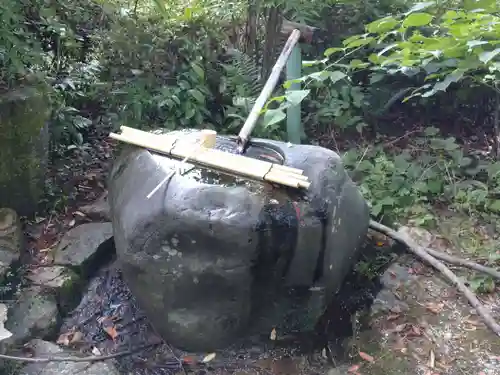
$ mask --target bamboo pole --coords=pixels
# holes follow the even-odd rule
[[[128,143],[179,159],[183,159],[182,163],[188,160],[192,163],[257,180],[275,183],[295,188],[307,189],[310,184],[307,177],[303,175],[302,170],[248,157],[242,155],[232,154],[212,148],[215,144],[216,132],[212,131],[201,132],[201,136],[196,139],[177,139],[173,137],[165,141],[165,137],[125,127],[122,134],[111,133],[110,137],[116,140]],[[158,186],[147,196],[149,197],[158,190]],[[166,180],[172,176],[168,175]]]
[[[289,173],[294,173],[300,175],[304,174],[303,173],[303,170],[295,168],[282,165],[278,164],[273,164],[273,167],[281,170],[286,171]]]
[[[239,152],[243,153],[245,149],[251,133],[257,121],[261,111],[275,88],[279,78],[280,74],[284,67],[294,47],[298,43],[301,34],[299,30],[294,30],[290,35],[283,49],[274,66],[268,79],[265,84],[252,109],[243,126],[238,135]]]

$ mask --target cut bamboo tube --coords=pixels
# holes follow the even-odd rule
[[[285,170],[283,170],[279,168],[275,168],[275,165],[273,165],[270,170],[269,173],[278,173],[286,175],[296,179],[299,180],[307,181],[308,179],[308,177],[307,176],[294,173],[290,173]]]
[[[273,164],[273,167],[277,169],[282,169],[280,170],[286,171],[290,173],[295,173],[301,175],[303,175],[303,170],[279,164]]]
[[[217,132],[213,130],[207,129],[205,129],[201,131],[201,137],[202,141],[201,144],[203,147],[210,148],[214,148],[216,144],[216,140]]]
[[[274,171],[273,173],[272,168],[271,170],[264,178],[264,180],[273,180],[279,179],[283,180],[296,182],[298,185],[309,182],[307,180],[297,179],[296,177],[289,174],[278,172],[280,171]]]
[[[158,135],[125,126],[120,126],[121,135],[129,136],[137,136],[142,138],[147,137],[148,143],[150,139],[159,142],[168,144],[172,144],[177,142],[181,143],[190,143],[193,141],[188,138],[182,138],[180,139],[174,136],[170,136],[167,134]],[[213,148],[215,145],[217,133],[215,130],[205,129],[200,132],[203,139],[204,139],[203,144],[208,148]],[[273,168],[280,169],[286,172],[300,174],[298,175],[303,175],[303,170],[279,164],[269,163],[273,165]],[[207,145],[204,144],[208,141]]]
[[[175,139],[174,137],[165,142],[165,137],[125,127],[124,134],[119,134],[111,133],[110,137],[117,140],[128,143],[174,157],[182,159],[189,158],[190,162],[195,162],[204,166],[236,174],[254,179],[266,181],[296,188],[308,188],[310,184],[307,180],[307,176],[301,175],[302,171],[298,169],[275,164],[268,162],[240,155],[232,154],[216,149],[205,147],[200,147],[200,141],[209,146],[214,145],[214,139],[216,139],[216,132],[212,131],[207,131],[203,133],[201,140],[198,136],[197,144],[193,144],[193,139]]]
[[[264,180],[265,181],[278,184],[296,188],[299,188],[300,186],[298,181],[288,177],[289,176],[277,174],[268,174]]]

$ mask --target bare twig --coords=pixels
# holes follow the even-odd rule
[[[439,271],[465,296],[469,303],[473,306],[488,328],[489,328],[498,336],[500,336],[500,325],[496,322],[487,309],[482,304],[474,293],[450,270],[447,266],[427,252],[426,249],[418,245],[411,239],[408,236],[398,233],[394,230],[384,225],[370,219],[370,228],[383,234],[405,245],[409,251]]]
[[[434,257],[441,260],[451,264],[461,266],[480,272],[484,273],[500,281],[500,272],[490,267],[484,266],[475,262],[453,256],[449,255],[445,253],[428,248],[425,248],[425,251]]]
[[[25,357],[8,355],[4,354],[0,354],[0,359],[2,359],[20,362],[35,363],[64,362],[71,362],[75,363],[88,362],[95,362],[108,360],[126,356],[136,353],[143,350],[148,349],[159,344],[158,343],[140,346],[132,349],[111,354],[107,355],[97,356],[89,356],[85,357],[69,356],[64,357],[60,356],[36,357]]]

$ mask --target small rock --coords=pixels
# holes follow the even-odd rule
[[[30,338],[35,336],[44,338],[53,334],[56,332],[57,325],[59,318],[59,314],[56,300],[53,295],[46,293],[40,287],[34,287],[22,291],[17,302],[9,309],[8,318],[4,327],[14,335],[5,341],[16,343],[26,342]]]
[[[17,214],[14,210],[7,208],[0,208],[0,280],[4,279],[11,265],[19,259],[24,241],[21,223]]]
[[[70,266],[76,268],[81,274],[86,276],[100,266],[97,264],[102,257],[108,255],[113,251],[109,246],[103,244],[113,236],[113,230],[112,223],[107,222],[105,223],[90,223],[82,224],[68,231],[61,240],[56,250],[54,257],[54,262],[59,265]]]
[[[384,314],[396,309],[402,311],[406,311],[410,308],[405,302],[401,301],[395,296],[393,292],[387,289],[382,289],[377,295],[371,307],[370,314],[371,317],[375,317],[381,314]]]
[[[93,363],[85,362],[78,363],[72,362],[31,363],[20,370],[19,375],[52,375],[56,374],[61,375],[72,375],[76,374],[81,375],[120,375],[119,371],[114,366],[110,361]],[[49,355],[54,356],[71,356],[71,353],[66,352],[56,344],[38,339],[36,339],[29,342],[29,346],[33,351],[34,357],[41,357]]]
[[[31,271],[27,278],[34,285],[39,286],[52,292],[56,297],[61,314],[67,314],[78,304],[81,296],[81,278],[73,271],[67,267],[59,266],[53,266],[51,267],[40,267]]]
[[[5,329],[4,324],[7,319],[8,309],[8,308],[5,304],[1,303],[0,304],[0,341],[2,341],[12,336],[11,332]]]
[[[110,217],[110,208],[109,204],[107,200],[107,192],[102,195],[102,196],[92,203],[79,208],[79,211],[83,213],[90,218],[96,220],[102,220],[107,221],[111,220]]]
[[[410,274],[408,267],[401,265],[397,263],[392,263],[387,269],[381,277],[382,284],[387,288],[397,288],[400,284],[404,284],[415,279],[415,275]]]

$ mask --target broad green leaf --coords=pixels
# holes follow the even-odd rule
[[[400,22],[393,17],[389,16],[375,21],[367,25],[366,28],[369,33],[384,33],[393,30],[398,26]]]
[[[194,63],[192,63],[191,66],[194,72],[202,79],[206,78],[205,77],[204,70],[198,65]]]
[[[285,89],[289,89],[293,84],[299,84],[304,81],[305,76],[301,78],[295,79],[285,81],[283,85],[283,86]]]
[[[329,49],[325,50],[324,55],[326,57],[328,57],[337,52],[344,51],[344,49],[343,48],[333,47],[331,48],[327,48]]]
[[[314,80],[322,82],[323,81],[329,78],[331,74],[331,72],[324,70],[325,71],[316,72],[308,75],[308,77]]]
[[[423,26],[427,25],[432,21],[433,17],[431,14],[425,13],[411,13],[403,22],[403,26],[406,27],[416,27]]]
[[[364,68],[370,65],[370,64],[359,59],[353,59],[355,60],[351,60],[349,64],[352,68],[358,68],[356,69],[363,68]]]
[[[463,78],[464,72],[463,70],[458,70],[458,69],[445,76],[444,80],[435,84],[433,89],[435,92],[440,91],[446,91],[450,84],[455,83],[459,81]]]
[[[286,118],[286,114],[283,110],[278,108],[279,109],[270,109],[265,112],[263,119],[264,126],[267,127],[271,126],[278,123]]]
[[[362,106],[364,98],[365,98],[364,93],[363,93],[361,88],[356,86],[357,87],[353,87],[350,93],[352,98],[353,104],[355,107],[359,108]]]
[[[469,11],[481,11],[485,12],[492,11],[498,11],[498,5],[497,0],[464,0],[464,8]]]
[[[189,7],[187,7],[184,12],[184,18],[185,20],[189,20],[192,19],[193,15],[193,8]]]
[[[192,97],[196,99],[200,104],[204,104],[205,102],[205,97],[199,90],[195,89],[190,89],[192,90],[188,90],[188,91]]]
[[[467,43],[466,43],[470,50],[471,49],[474,47],[486,44],[488,44],[488,42],[487,41],[475,40],[470,40],[472,41],[467,41]]]
[[[383,206],[381,204],[377,204],[373,206],[372,207],[371,211],[374,216],[378,216],[383,210]]]
[[[436,2],[434,1],[429,1],[427,2],[423,2],[415,4],[410,10],[405,13],[405,15],[408,15],[412,13],[420,11],[429,7],[435,5]]]
[[[480,61],[486,64],[487,63],[490,61],[500,53],[500,48],[496,48],[495,50],[481,53],[479,56],[478,55]]]
[[[496,212],[500,212],[500,200],[494,200],[490,202],[489,208],[490,210]]]
[[[381,73],[373,73],[370,77],[370,84],[374,84],[381,81],[382,80],[386,77],[386,75]]]
[[[354,48],[364,46],[369,44],[376,39],[372,37],[366,37],[368,38],[359,39],[352,42],[347,45],[346,48]]]
[[[309,94],[310,90],[294,90],[292,91],[288,91],[286,94],[286,100],[293,106],[300,104],[308,94]]]
[[[427,136],[431,137],[435,136],[439,134],[439,129],[435,127],[426,127],[424,131],[424,134]]]
[[[363,39],[365,39],[367,35],[365,34],[355,34],[357,35],[353,35],[343,40],[343,45],[346,46],[351,43],[358,40]]]
[[[335,83],[347,77],[347,75],[341,71],[332,71],[330,75],[330,80],[333,82],[331,83]]]

